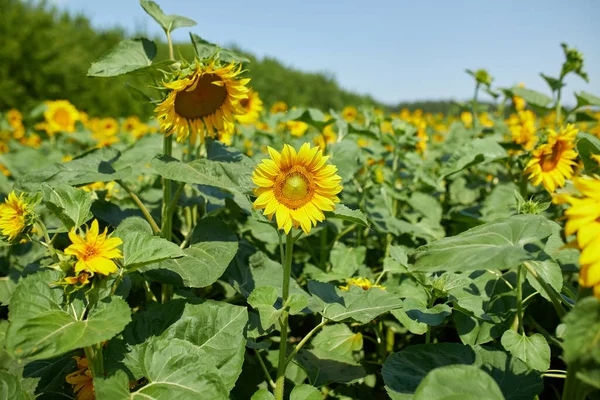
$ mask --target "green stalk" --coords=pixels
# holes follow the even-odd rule
[[[315,333],[320,329],[326,325],[328,321],[324,318],[322,318],[322,321],[307,334],[298,344],[290,354],[287,358],[285,363],[287,367],[291,361],[292,362],[295,356],[298,352]]]
[[[287,341],[288,317],[287,309],[284,309],[280,320],[280,327],[281,331],[279,353],[278,367],[276,380],[275,397],[276,400],[283,400],[284,393],[285,373],[287,364],[286,363],[287,353],[286,355]],[[282,302],[285,306],[289,296],[289,286],[291,274],[291,270],[293,247],[293,236],[291,231],[287,234],[286,239],[285,260],[283,268]]]
[[[156,234],[160,233],[160,229],[148,210],[135,193],[121,180],[115,180],[129,195],[134,202],[138,207],[143,214],[146,219],[150,224],[152,228],[154,233]]]
[[[92,346],[85,347],[84,350],[85,355],[88,361],[89,368],[92,375],[92,377],[104,377],[104,365],[103,360],[102,343],[97,344]]]
[[[320,263],[324,270],[326,269],[327,257],[327,252],[328,248],[327,243],[327,232],[328,228],[326,224],[322,230],[320,238]]]
[[[547,283],[537,273],[533,267],[529,262],[524,262],[523,264],[532,275],[544,289],[550,298],[554,308],[559,318],[561,319],[565,316],[566,312],[561,303],[560,295]]]
[[[171,180],[163,177],[163,195],[162,218],[162,223],[161,232],[163,237],[171,242],[172,236],[172,230],[171,219],[172,215],[169,213],[171,202]],[[171,285],[162,284],[161,297],[162,303],[169,301],[172,296],[173,289]],[[171,135],[165,135],[163,143],[163,154],[167,156],[172,156],[172,139]]]
[[[560,124],[561,111],[562,111],[561,107],[562,81],[562,77],[561,79],[558,86],[557,92],[557,96],[555,109],[556,117],[556,127],[558,130],[559,122]]]
[[[517,285],[516,289],[517,293],[516,292],[517,312],[517,319],[518,323],[516,329],[517,333],[523,334],[523,309],[522,302],[523,304],[522,291],[522,282],[521,278],[522,272],[522,266],[519,266],[517,270],[517,280],[516,285]]]
[[[478,92],[480,87],[480,83],[478,82],[475,87],[474,95],[472,105],[473,126],[474,129],[478,128],[477,127],[477,116],[478,108],[477,104]]]

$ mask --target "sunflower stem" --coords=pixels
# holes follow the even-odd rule
[[[282,315],[280,319],[280,328],[281,334],[280,338],[279,355],[278,367],[276,380],[275,397],[276,400],[283,400],[284,393],[285,373],[287,364],[286,363],[286,359],[288,319],[288,312],[286,308],[282,310]],[[283,267],[282,299],[282,303],[286,305],[289,295],[289,287],[291,275],[291,269],[294,238],[291,230],[286,237],[285,260]]]
[[[522,280],[522,266],[520,265],[517,270],[516,294],[517,310],[517,325],[515,331],[520,334],[524,333],[523,332],[523,311]]]
[[[173,216],[169,213],[171,201],[171,180],[163,177],[163,195],[162,218],[162,226],[161,232],[163,237],[171,242],[172,234],[171,217]],[[163,152],[165,156],[172,156],[172,135],[165,135],[163,143]],[[162,284],[162,303],[169,301],[173,290],[172,285]]]
[[[554,308],[559,318],[561,319],[565,316],[566,312],[561,303],[560,295],[547,283],[539,275],[533,267],[529,262],[524,262],[523,264],[526,268],[538,282],[546,292],[550,298]]]
[[[160,234],[160,229],[148,210],[135,193],[121,180],[115,180],[129,195],[134,202],[138,207],[146,219],[150,224],[155,234]]]
[[[561,109],[562,79],[562,75],[561,73],[561,78],[558,85],[556,103],[555,109],[556,119],[556,128],[557,130],[560,122],[561,114],[562,109]]]
[[[288,365],[292,362],[295,356],[298,352],[315,333],[320,329],[326,325],[328,321],[324,318],[322,318],[322,321],[307,334],[298,344],[290,354],[287,358],[285,364]]]
[[[478,81],[475,87],[474,95],[472,103],[472,108],[473,128],[476,129],[477,127],[477,121],[478,103],[477,105],[478,92],[480,87],[480,83]]]
[[[55,249],[54,248],[52,244],[52,241],[49,236],[48,233],[47,229],[44,223],[39,219],[37,219],[35,223],[36,226],[37,224],[37,228],[41,231],[45,241],[45,246],[50,252],[52,257],[55,261],[59,261],[59,259]]]

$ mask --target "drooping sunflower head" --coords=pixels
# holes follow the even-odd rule
[[[33,226],[34,222],[34,216],[33,205],[28,197],[22,192],[18,197],[13,190],[5,200],[4,203],[0,203],[0,234],[9,242],[14,242],[23,235],[29,232]]]
[[[89,368],[89,363],[87,358],[82,358],[74,355],[74,358],[77,363],[77,370],[67,375],[65,379],[67,383],[71,384],[73,388],[73,392],[77,395],[77,400],[95,400],[95,395],[93,383],[93,377]]]
[[[46,132],[51,136],[59,132],[66,132],[71,133],[75,131],[75,125],[79,118],[78,110],[67,100],[57,100],[48,102],[46,111],[44,113],[46,124]]]
[[[574,141],[577,135],[578,131],[573,125],[569,124],[557,133],[553,130],[549,130],[547,142],[542,144],[532,151],[532,157],[526,167],[525,174],[529,174],[529,178],[533,185],[543,184],[545,188],[548,192],[553,193],[557,188],[565,186],[565,181],[573,176],[573,168],[576,164],[577,153],[574,149],[575,145]]]
[[[248,97],[240,100],[240,104],[243,109],[245,113],[240,115],[236,115],[237,121],[243,124],[253,124],[258,120],[263,109],[263,102],[256,91],[250,89],[248,93]]]
[[[252,176],[253,181],[258,187],[253,190],[258,197],[254,202],[254,209],[264,209],[264,213],[271,219],[275,214],[278,228],[283,230],[288,234],[292,227],[300,227],[307,235],[313,226],[325,219],[324,211],[333,211],[339,199],[337,196],[342,190],[341,182],[342,178],[336,174],[337,168],[333,165],[326,164],[329,157],[323,155],[322,151],[317,147],[312,148],[308,143],[304,143],[298,152],[292,147],[286,144],[281,153],[269,147],[270,159],[265,159],[256,168]]]
[[[224,132],[232,132],[234,128],[234,116],[246,113],[239,102],[247,98],[249,90],[246,86],[250,79],[240,77],[242,66],[237,66],[233,63],[226,66],[217,66],[214,61],[207,65],[196,61],[193,66],[183,70],[177,75],[175,80],[163,84],[164,88],[169,90],[165,99],[156,107],[155,111],[162,130],[168,135],[175,134],[177,142],[183,142],[191,135],[199,135],[202,142],[206,135],[213,137]]]
[[[78,274],[83,271],[93,274],[98,273],[102,275],[108,275],[117,271],[118,269],[113,259],[122,258],[121,252],[117,247],[122,244],[122,239],[115,237],[113,238],[107,237],[107,228],[100,235],[98,221],[95,219],[83,238],[77,235],[74,227],[68,234],[72,244],[63,250],[65,254],[75,256],[77,260],[75,267],[75,273]]]

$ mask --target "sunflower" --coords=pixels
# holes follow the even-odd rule
[[[372,288],[378,288],[384,290],[387,288],[377,284],[373,284],[368,278],[363,278],[359,277],[357,278],[353,278],[347,279],[347,284],[344,286],[339,286],[339,289],[346,291],[348,291],[351,286],[357,286],[361,288],[366,291]]]
[[[44,114],[46,123],[45,128],[48,135],[52,136],[59,132],[66,132],[71,133],[75,131],[75,124],[79,119],[79,114],[76,108],[67,100],[57,100],[53,101],[47,102],[47,108]]]
[[[73,392],[77,394],[77,400],[95,400],[95,395],[93,383],[93,377],[89,368],[89,363],[87,358],[82,358],[74,355],[74,358],[77,363],[78,370],[66,376],[65,381],[73,386]]]
[[[280,113],[284,113],[288,111],[288,106],[285,102],[281,101],[277,101],[279,102],[274,103],[271,108],[270,111],[272,114]]]
[[[107,238],[107,229],[100,235],[98,221],[95,219],[92,223],[84,238],[77,235],[74,227],[68,234],[72,244],[65,249],[63,253],[75,256],[78,260],[75,266],[75,273],[86,271],[92,273],[98,273],[104,275],[108,275],[117,271],[117,266],[112,259],[118,258],[122,258],[121,252],[117,247],[122,244],[121,238]]]
[[[258,120],[263,109],[263,102],[256,91],[250,89],[248,93],[248,98],[240,100],[240,104],[243,109],[245,113],[240,115],[236,115],[237,121],[243,124],[253,124]]]
[[[122,131],[130,133],[137,129],[141,122],[138,116],[130,116],[123,121],[122,126]]]
[[[246,86],[250,79],[240,79],[242,65],[237,68],[234,63],[221,67],[216,66],[214,62],[204,66],[196,60],[195,66],[184,75],[171,82],[163,83],[164,87],[170,90],[166,98],[156,107],[155,111],[162,130],[168,135],[175,133],[177,142],[182,142],[190,135],[195,136],[199,134],[202,143],[206,134],[214,138],[214,129],[219,133],[234,131],[234,115],[246,113],[239,102],[246,98],[249,90]]]
[[[460,118],[466,128],[471,128],[473,125],[473,116],[471,112],[465,111],[461,113]]]
[[[333,211],[339,199],[337,195],[342,189],[340,176],[336,175],[337,169],[334,165],[327,165],[328,156],[323,156],[322,151],[317,147],[311,148],[310,143],[304,143],[298,152],[292,147],[286,144],[280,153],[270,147],[268,149],[271,159],[264,159],[262,163],[257,166],[251,179],[259,187],[254,189],[257,198],[254,202],[254,209],[264,209],[264,213],[271,219],[275,214],[279,230],[283,228],[287,235],[293,227],[300,226],[307,235],[310,231],[312,226],[325,219],[323,211]]]
[[[554,203],[568,203],[572,206],[564,212],[568,220],[565,225],[565,236],[576,234],[577,247],[581,250],[580,259],[580,270],[579,283],[584,287],[593,287],[595,296],[600,299],[600,179],[583,176],[574,178],[573,183],[582,196],[577,196],[561,194],[554,196]]]
[[[511,133],[512,141],[523,146],[525,150],[532,150],[538,139],[535,134],[536,130],[536,118],[534,113],[528,109],[524,111],[519,111],[518,114],[512,114],[506,121],[507,124]]]
[[[301,137],[305,134],[308,129],[308,124],[304,122],[300,121],[292,120],[286,122],[286,126],[289,131],[290,131],[291,135],[297,137]]]
[[[351,106],[346,106],[342,111],[342,116],[345,121],[350,122],[354,122],[356,119],[358,115],[358,111],[355,107]]]
[[[20,235],[28,230],[33,224],[33,212],[32,207],[22,193],[17,197],[16,193],[12,191],[0,206],[0,232],[9,242],[14,240]]]
[[[529,179],[532,180],[532,184],[536,186],[542,183],[548,192],[553,193],[557,187],[563,187],[566,179],[570,179],[573,175],[573,168],[576,164],[575,160],[577,157],[574,141],[577,135],[578,131],[573,125],[569,124],[557,133],[553,130],[549,130],[547,143],[542,144],[532,151],[532,157],[526,167],[525,174],[529,174]]]
[[[23,116],[22,116],[21,112],[16,109],[10,109],[7,113],[7,119],[10,126],[14,129],[16,129],[22,125]]]

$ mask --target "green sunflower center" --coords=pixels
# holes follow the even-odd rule
[[[221,78],[215,74],[204,74],[199,78],[195,84],[184,90],[177,93],[174,104],[176,113],[181,116],[191,119],[198,118],[202,118],[211,115],[223,105],[227,97],[227,90]]]
[[[274,191],[278,201],[291,209],[296,209],[301,207],[312,199],[315,189],[315,184],[303,166],[294,166],[288,171],[284,172],[276,179]]]
[[[300,200],[304,199],[307,195],[309,191],[308,183],[303,175],[297,173],[289,175],[284,183],[282,188],[282,192],[285,197],[289,199],[296,200]]]

